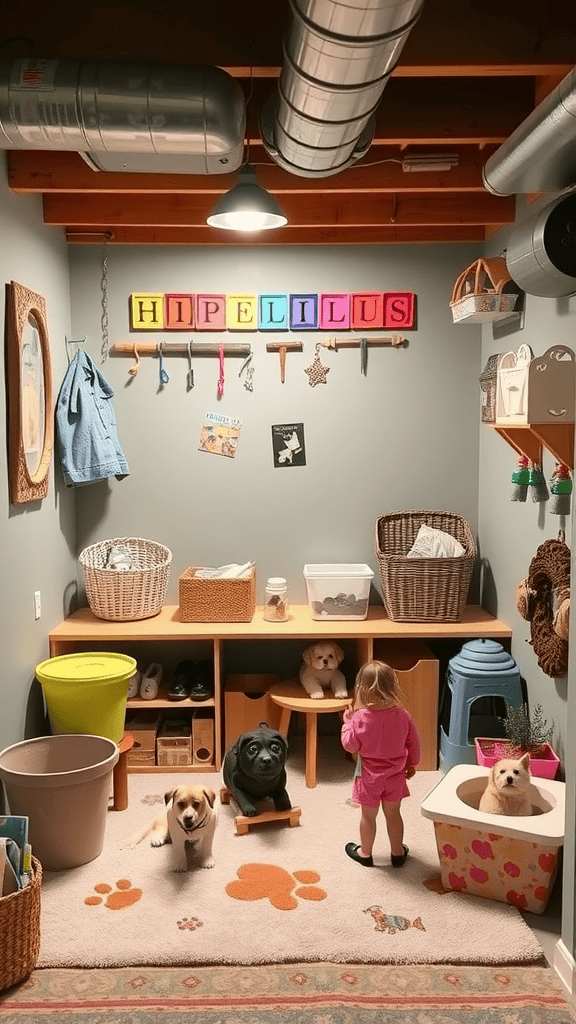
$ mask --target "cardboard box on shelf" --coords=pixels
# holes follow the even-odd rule
[[[156,738],[156,762],[157,766],[170,765],[192,765],[191,719],[165,719]]]
[[[161,722],[161,712],[152,708],[146,710],[127,711],[125,722],[125,731],[131,733],[134,738],[134,746],[130,754],[140,751],[155,751],[156,738]],[[129,755],[128,764],[133,759]]]
[[[214,725],[214,718],[211,709],[198,709],[194,711],[192,722],[192,748],[193,764],[210,766],[214,764],[214,742],[215,738]]]
[[[127,752],[127,766],[154,766],[156,763],[156,759],[155,750],[150,750],[132,749]]]

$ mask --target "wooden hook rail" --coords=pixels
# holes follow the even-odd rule
[[[193,356],[207,356],[218,355],[221,347],[225,356],[247,356],[251,354],[251,344],[239,343],[190,342],[190,349],[187,342],[153,342],[137,341],[120,341],[111,346],[110,354],[133,356],[137,354],[141,356],[158,355],[161,347],[162,356],[179,355],[188,355],[190,350]]]
[[[266,346],[267,351],[271,352],[278,351],[280,356],[280,375],[281,383],[285,383],[285,377],[286,355],[287,351],[302,351],[302,341],[276,341],[274,342],[268,342]]]
[[[388,346],[399,347],[405,343],[407,339],[401,336],[391,336],[387,337],[373,336],[364,336],[356,335],[356,336],[341,338],[325,338],[321,339],[321,344],[325,347],[338,349],[339,348],[347,348],[360,347],[364,341],[369,347],[375,346],[380,347]]]

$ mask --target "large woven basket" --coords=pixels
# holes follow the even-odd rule
[[[375,522],[375,551],[378,559],[385,606],[389,617],[395,621],[428,621],[449,622],[460,621],[466,604],[469,586],[476,556],[476,545],[469,524],[465,518],[453,512],[426,510],[420,511],[409,510],[393,512],[379,517]],[[466,553],[459,557],[413,558],[406,557],[422,524],[441,530],[454,536],[464,547]]]
[[[158,614],[162,609],[169,580],[172,554],[168,548],[156,542],[139,538],[117,538],[96,543],[84,549],[78,559],[82,568],[87,598],[94,615],[104,620],[129,621],[147,618]],[[110,547],[118,545],[128,547],[132,556],[133,568],[125,571],[105,567]]]
[[[42,878],[42,869],[39,861],[32,856],[32,880],[26,887],[8,896],[0,897],[0,992],[25,979],[36,966],[40,948],[40,893]]]
[[[197,578],[198,567],[189,567],[179,578],[179,597],[181,622],[251,622],[255,609],[256,571],[254,567],[247,576],[239,578],[219,579],[209,579]]]

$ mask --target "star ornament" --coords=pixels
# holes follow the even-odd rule
[[[326,375],[330,371],[330,367],[323,365],[320,359],[318,346],[317,345],[314,359],[311,365],[305,368],[305,372],[308,376],[310,386],[313,387],[319,384],[327,384]]]

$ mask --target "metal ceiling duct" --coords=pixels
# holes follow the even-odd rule
[[[558,297],[576,293],[576,193],[569,193],[560,196],[515,228],[507,245],[506,262],[511,278],[528,294],[550,297]]]
[[[290,0],[291,19],[284,45],[285,60],[279,81],[278,95],[272,95],[264,106],[261,117],[261,133],[264,146],[276,163],[293,174],[308,177],[322,177],[338,173],[358,160],[369,149],[374,133],[374,112],[409,34],[421,13],[424,0]]]
[[[242,90],[236,80],[219,68],[169,64],[59,60],[1,60],[0,65],[0,149],[74,150],[80,153],[95,170],[211,174],[234,171],[242,164],[245,132],[245,104]]]
[[[574,68],[513,133],[510,137],[487,161],[483,170],[484,185],[493,194],[504,196],[537,191],[554,192],[568,188],[576,183],[576,68]]]

